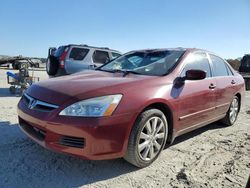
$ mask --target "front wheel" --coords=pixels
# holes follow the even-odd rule
[[[164,114],[160,110],[156,109],[149,109],[140,114],[135,123],[130,136],[126,155],[125,155],[124,159],[130,163],[138,167],[142,168],[147,166],[151,164],[155,160],[156,160],[159,155],[164,147],[165,143],[167,139],[168,131],[168,127],[167,120]]]
[[[237,119],[240,107],[240,105],[239,98],[236,96],[235,95],[231,103],[226,116],[222,120],[223,123],[229,126],[232,126],[235,122]]]

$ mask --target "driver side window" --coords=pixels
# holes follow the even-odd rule
[[[188,54],[190,55],[186,58],[185,63],[184,69],[182,70],[181,77],[184,77],[187,70],[195,69],[198,70],[202,70],[206,72],[206,78],[211,77],[211,70],[209,62],[207,57],[205,53],[191,53],[193,54]]]

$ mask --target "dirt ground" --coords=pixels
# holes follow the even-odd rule
[[[250,91],[246,92],[245,106],[243,107],[235,125],[231,127],[226,127],[219,123],[214,123],[178,138],[171,147],[164,150],[158,159],[149,167],[142,169],[138,169],[129,164],[122,159],[103,161],[89,161],[65,155],[52,152],[41,147],[29,139],[19,130],[17,118],[16,107],[20,97],[9,94],[8,87],[6,80],[6,73],[7,69],[1,68],[0,71],[0,187],[107,187],[175,187],[223,187],[227,188],[238,187],[245,187],[250,173],[250,115],[245,112],[250,109]],[[44,70],[35,71],[35,75],[45,79],[49,78]]]

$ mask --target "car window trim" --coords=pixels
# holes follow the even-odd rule
[[[235,75],[233,70],[232,69],[229,65],[229,64],[225,59],[224,62],[227,68],[231,73],[232,74],[227,76],[234,76]]]

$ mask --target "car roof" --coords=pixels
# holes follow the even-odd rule
[[[220,58],[220,56],[213,52],[206,50],[198,48],[187,48],[181,47],[178,47],[174,48],[162,48],[146,49],[134,50],[130,52],[146,52],[161,51],[180,51],[193,52],[200,51],[211,54],[217,56],[219,56]]]
[[[66,46],[81,47],[91,48],[95,49],[99,49],[113,52],[117,53],[122,54],[122,53],[116,50],[108,48],[109,47],[100,47],[90,46],[86,44],[67,44],[69,45],[64,45]]]
[[[196,52],[200,52],[198,51],[202,52],[209,53],[209,54],[217,56],[223,59],[225,59],[215,53],[210,51],[198,48],[187,48],[181,47],[178,47],[174,48],[157,48],[147,49],[133,50],[126,53],[137,52],[150,52],[165,51],[182,51],[186,53]]]
[[[177,51],[190,51],[188,52],[197,51],[203,51],[205,52],[214,54],[214,53],[203,49],[195,48],[187,48],[181,47],[177,47],[175,48],[152,48],[152,49],[150,48],[146,49],[132,50],[131,52],[135,51],[136,52],[141,52],[150,51],[148,52],[153,51],[169,51],[167,50],[172,51],[170,50]]]
[[[150,49],[152,48],[145,49],[133,50],[129,52],[147,52],[162,51],[169,51],[167,50],[171,51],[169,50],[178,51],[185,51],[188,49],[179,47],[177,48],[154,48]]]

